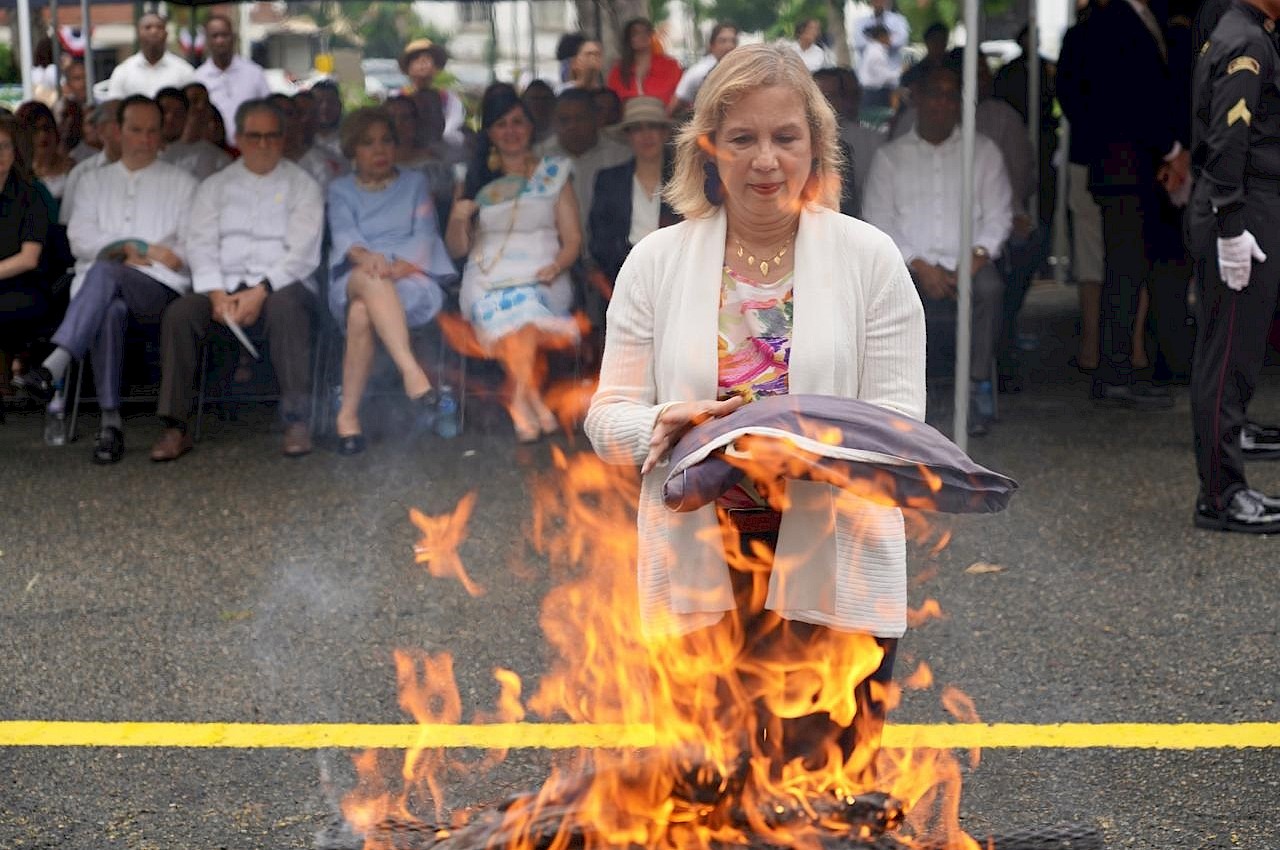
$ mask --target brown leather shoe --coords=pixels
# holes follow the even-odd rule
[[[309,454],[312,450],[312,441],[309,424],[303,422],[292,422],[286,426],[283,443],[283,454],[289,457],[299,457]]]
[[[151,460],[158,462],[164,462],[176,460],[193,448],[193,440],[191,436],[176,428],[165,428],[160,437],[154,444],[150,453]]]

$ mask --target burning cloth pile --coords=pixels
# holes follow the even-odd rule
[[[585,748],[558,762],[543,788],[479,811],[448,813],[441,800],[447,772],[473,768],[426,749],[410,751],[401,770],[406,789],[398,796],[381,793],[386,784],[364,775],[343,804],[349,834],[361,836],[363,850],[418,847],[439,850],[594,850],[621,848],[701,850],[723,847],[936,847],[977,849],[980,845],[958,828],[960,766],[950,751],[881,748],[883,711],[897,704],[901,687],[932,688],[932,677],[923,661],[901,684],[874,678],[893,645],[867,634],[784,620],[766,604],[773,558],[726,522],[705,545],[722,548],[732,574],[735,608],[706,628],[659,634],[644,629],[634,570],[638,550],[635,516],[641,486],[634,469],[610,466],[591,454],[567,455],[553,449],[553,469],[534,480],[532,538],[561,582],[543,602],[541,622],[556,661],[526,701],[514,672],[494,671],[503,689],[500,711],[484,720],[523,721],[528,712],[550,721],[652,728],[651,746]],[[744,483],[765,500],[766,508],[785,513],[789,489],[798,481],[825,483],[853,501],[906,509],[908,535],[923,543],[934,531],[926,512],[992,512],[1004,509],[1018,485],[978,465],[934,429],[871,404],[822,396],[787,395],[761,399],[687,432],[673,450],[662,492],[669,510],[683,513],[707,506]],[[461,722],[460,700],[452,680],[452,660],[397,653],[402,705],[421,724]],[[977,719],[966,696],[948,688],[941,700],[958,718]],[[419,820],[409,804],[431,798],[437,809],[433,825]],[[416,675],[417,666],[445,673]],[[321,847],[350,847],[335,840]]]

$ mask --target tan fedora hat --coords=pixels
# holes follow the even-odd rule
[[[640,96],[628,100],[624,106],[623,118],[619,125],[620,129],[625,131],[633,126],[641,124],[660,124],[668,127],[672,124],[662,101],[656,97]]]
[[[420,38],[411,41],[403,47],[399,60],[399,64],[402,70],[407,72],[408,65],[415,55],[426,52],[431,54],[437,71],[443,69],[448,59],[448,54],[444,47],[438,45],[426,38]]]

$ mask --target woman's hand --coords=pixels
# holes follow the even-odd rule
[[[467,222],[478,212],[479,207],[476,201],[472,199],[460,198],[454,200],[450,212],[450,218],[455,219],[461,222]]]
[[[746,400],[744,396],[735,396],[723,401],[700,401],[675,403],[665,407],[656,420],[650,442],[650,449],[641,469],[642,475],[651,471],[672,448],[689,428],[712,418],[720,418],[733,412],[742,406]]]
[[[394,281],[420,273],[420,269],[408,261],[403,259],[398,259],[390,266],[390,276]]]
[[[386,278],[391,275],[392,265],[384,255],[364,249],[357,249],[353,248],[349,255],[357,267],[373,277]]]
[[[539,269],[536,274],[537,280],[543,284],[551,284],[561,274],[562,270],[558,264],[554,262]]]

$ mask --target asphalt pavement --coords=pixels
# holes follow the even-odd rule
[[[127,458],[115,468],[90,466],[87,439],[59,449],[42,446],[39,414],[14,410],[0,430],[0,464],[6,507],[0,526],[0,720],[188,721],[394,723],[407,721],[397,702],[393,649],[405,647],[452,652],[466,713],[490,707],[496,692],[491,670],[505,666],[533,683],[549,662],[536,615],[551,579],[528,539],[530,475],[551,464],[550,444],[517,448],[497,416],[477,415],[462,438],[409,440],[386,434],[363,457],[343,458],[323,449],[300,461],[281,457],[269,410],[214,423],[195,451],[175,464],[153,465],[145,455],[159,425],[143,408],[127,418]],[[1171,410],[1151,413],[1098,409],[1087,400],[1087,378],[1070,369],[1073,290],[1047,286],[1034,290],[1025,326],[1039,335],[1039,350],[1026,353],[1026,390],[1001,399],[999,425],[969,447],[976,460],[1017,478],[1022,489],[1004,515],[932,520],[935,533],[952,532],[942,552],[911,548],[911,605],[935,598],[944,612],[903,639],[900,672],[926,659],[939,683],[960,687],[989,722],[1279,723],[1280,540],[1203,532],[1190,525],[1196,485],[1186,391]],[[51,747],[0,747],[0,848],[130,849],[311,848],[352,780],[350,754],[342,751]],[[1102,829],[1109,848],[1280,848],[1280,760],[1276,749],[1029,749],[988,749],[965,776],[962,821],[972,832],[1075,823]],[[414,563],[410,507],[441,514],[472,490],[478,497],[461,558],[487,594],[475,599]],[[539,784],[551,761],[544,751],[515,750],[490,773],[466,772],[448,789],[451,806],[479,805]],[[936,689],[910,692],[890,723],[948,723]],[[1253,407],[1258,419],[1280,423],[1280,375],[1266,374]],[[1258,489],[1280,492],[1280,464],[1258,464],[1249,470]],[[583,439],[558,438],[560,447],[585,451]],[[930,416],[945,424],[945,401]]]

